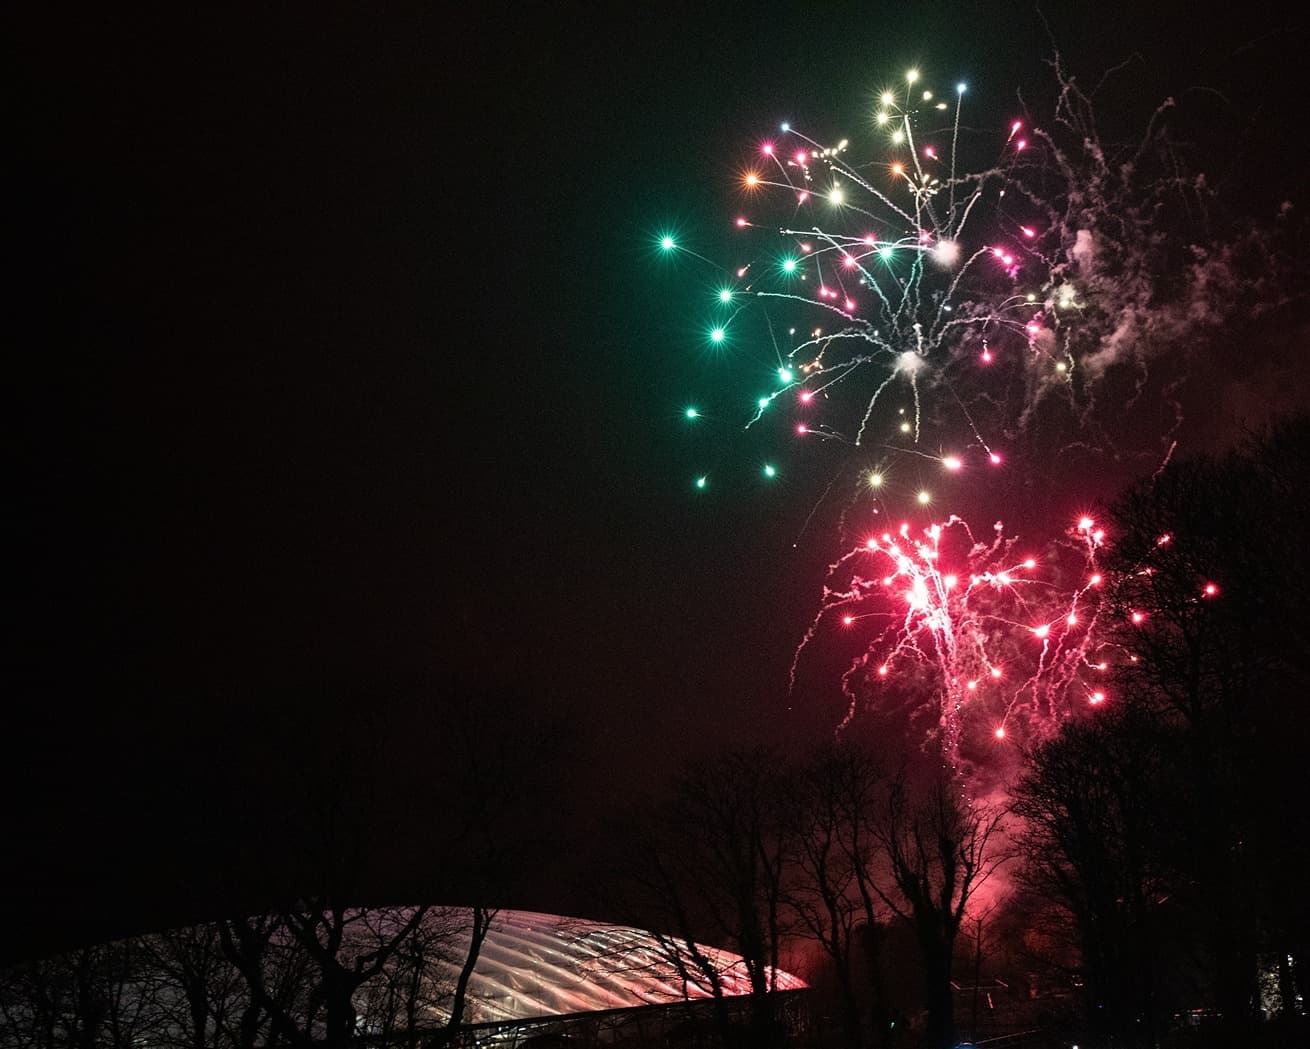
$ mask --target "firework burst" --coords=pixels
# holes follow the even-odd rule
[[[854,544],[829,567],[819,607],[792,660],[793,688],[803,653],[835,619],[867,643],[842,678],[848,725],[862,699],[918,694],[935,709],[936,738],[953,765],[967,740],[1042,736],[1075,710],[1099,707],[1109,697],[1101,681],[1112,654],[1096,639],[1102,577],[1096,561],[1105,534],[1085,517],[1037,556],[1023,556],[1001,522],[980,540],[966,522],[962,502],[977,513],[980,486],[999,494],[1011,469],[1060,470],[1063,453],[1078,447],[1106,455],[1109,428],[1145,395],[1147,355],[1191,350],[1187,330],[1213,330],[1233,311],[1212,302],[1215,287],[1241,292],[1221,252],[1191,252],[1192,263],[1173,267],[1166,296],[1150,231],[1170,193],[1181,200],[1202,184],[1150,171],[1162,136],[1155,118],[1127,164],[1121,164],[1097,141],[1088,101],[1058,67],[1061,88],[1052,126],[1081,145],[1063,148],[1058,136],[1009,116],[977,131],[961,123],[969,88],[961,82],[939,96],[912,70],[879,97],[868,128],[876,158],[855,161],[850,139],[823,142],[788,124],[756,147],[740,175],[741,210],[733,222],[745,258],[719,275],[705,340],[720,355],[744,346],[771,346],[772,389],[743,398],[739,418],[747,431],[786,415],[793,442],[843,446],[858,478],[841,523]],[[1171,448],[1181,409],[1149,444]],[[710,263],[669,234],[659,246]],[[1107,413],[1096,399],[1102,387],[1124,393]],[[772,455],[762,475],[772,481],[780,472]],[[785,309],[797,321],[779,324],[772,314]]]
[[[896,531],[874,535],[830,565],[820,608],[792,660],[793,683],[800,655],[825,624],[838,621],[842,629],[866,632],[865,649],[842,678],[849,702],[844,728],[862,697],[914,693],[920,684],[903,685],[901,677],[931,667],[929,689],[937,706],[942,751],[954,765],[965,733],[1004,741],[1019,731],[1023,739],[1042,735],[1077,708],[1100,705],[1105,699],[1106,648],[1097,639],[1103,576],[1096,563],[1105,535],[1089,517],[1079,521],[1046,559],[1022,554],[998,521],[990,538],[980,541],[964,520],[953,517],[917,531],[905,522]]]

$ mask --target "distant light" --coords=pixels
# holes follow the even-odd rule
[[[662,249],[666,251],[673,250],[676,246],[674,239],[670,236],[664,236],[661,240],[660,244]]]
[[[1026,569],[1032,569],[1036,567],[1036,563],[1035,559],[1029,558],[1022,563],[1022,567]]]
[[[1082,517],[1079,521],[1077,526],[1079,531],[1088,531],[1093,527],[1094,521],[1089,517]]]
[[[713,342],[720,343],[726,338],[726,330],[720,327],[712,330],[710,336]]]
[[[925,490],[923,490],[917,493],[917,501],[922,505],[927,505],[931,500],[931,496],[929,492]]]
[[[1207,596],[1215,596],[1218,592],[1218,588],[1216,584],[1212,583],[1207,583],[1204,588],[1204,594]]]
[[[853,623],[854,617],[848,615],[843,617],[842,621],[844,625],[849,626]]]
[[[702,475],[696,479],[695,486],[699,489],[704,489],[707,484],[707,476]]]
[[[804,424],[798,424],[795,429],[798,435],[804,435],[809,432],[808,427]]]
[[[733,294],[732,289],[724,288],[719,291],[718,296],[720,302],[727,303],[732,300]]]
[[[841,205],[844,201],[844,195],[843,190],[839,187],[834,187],[829,194],[829,200],[834,204]]]
[[[782,122],[780,127],[783,132],[790,132],[791,128],[789,122]]]
[[[998,667],[993,667],[990,671],[991,676],[995,679],[999,679],[1002,675],[1002,670]]]
[[[686,418],[691,419],[695,419],[699,417],[699,411],[694,407],[688,407],[685,411]]]
[[[876,122],[880,125],[887,123],[889,116],[885,111],[879,111],[876,115]]]
[[[765,464],[762,471],[767,478],[772,478],[776,476],[776,469],[770,464]]]
[[[881,103],[886,106],[892,105],[894,102],[894,96],[892,92],[888,91],[882,94],[880,98]]]
[[[1006,734],[1003,726],[998,726],[995,730],[994,736],[998,739],[1004,739]]]
[[[879,676],[886,676],[889,671],[889,667],[885,664],[879,666],[878,671]]]
[[[944,466],[947,470],[956,471],[962,468],[962,462],[959,458],[952,456],[947,456],[942,461]]]
[[[797,260],[793,258],[786,258],[781,265],[785,273],[793,273],[797,267]]]
[[[870,475],[869,482],[871,486],[876,488],[881,486],[883,483],[883,478],[881,474],[875,472]]]
[[[1032,633],[1039,639],[1045,639],[1049,633],[1049,625],[1044,624],[1032,629]]]
[[[962,82],[956,85],[956,90],[958,95],[963,95],[967,90],[967,85]]]
[[[993,452],[989,454],[989,461],[994,465],[1000,465],[1002,462],[1002,458],[998,453]]]
[[[919,71],[916,69],[912,69],[906,72],[906,79],[908,83],[913,84],[919,79]]]
[[[760,397],[757,402],[758,407],[762,410],[768,406],[770,399],[767,397]]]
[[[788,368],[778,368],[778,376],[780,381],[784,383],[791,383],[793,380],[793,374]]]
[[[1090,703],[1094,705],[1102,703],[1106,698],[1104,693],[1100,691],[1096,691],[1091,694]]]
[[[901,422],[899,429],[903,433],[909,433],[911,430],[911,426],[909,422]]]

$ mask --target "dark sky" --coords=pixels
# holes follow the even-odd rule
[[[8,195],[14,250],[8,380],[17,465],[10,487],[12,605],[5,741],[5,924],[17,952],[213,910],[213,870],[243,862],[247,827],[294,796],[287,783],[350,749],[373,711],[413,712],[410,743],[441,737],[449,697],[477,690],[491,722],[517,709],[578,726],[558,788],[559,841],[595,801],[643,798],[670,760],[727,738],[819,736],[832,726],[832,698],[789,713],[785,678],[793,646],[810,618],[831,536],[793,550],[817,483],[797,477],[786,496],[704,500],[688,484],[694,459],[678,411],[704,374],[696,284],[650,251],[653,234],[672,223],[693,233],[723,225],[743,145],[784,117],[837,134],[885,79],[914,62],[946,83],[963,76],[1000,112],[1045,83],[1046,31],[1032,4],[935,6],[679,5],[544,5],[529,14],[487,3],[457,14],[312,5],[295,12],[202,13],[176,4],[126,13],[28,13],[10,35],[21,79],[13,110],[23,146]],[[1047,17],[1072,67],[1091,78],[1137,51],[1143,100],[1205,84],[1259,117],[1253,193],[1269,192],[1301,148],[1303,17],[1230,11],[1220,20],[1173,1]],[[548,907],[553,890],[544,877],[527,903]]]

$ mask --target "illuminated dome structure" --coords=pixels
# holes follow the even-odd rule
[[[281,1033],[292,1030],[316,1045],[351,1023],[367,1044],[382,1049],[418,1044],[430,1039],[461,1048],[559,1044],[600,1046],[618,1042],[659,1046],[672,1031],[694,1030],[710,1023],[741,1023],[752,1010],[745,960],[729,951],[681,942],[640,929],[535,912],[496,911],[465,988],[457,1025],[450,1024],[475,925],[473,909],[462,907],[319,908],[306,903],[275,914],[199,925],[89,947],[19,967],[18,978],[0,980],[0,1049],[41,1044],[46,1029],[86,1032],[86,1044],[107,1044],[118,1037],[106,1024],[130,1022],[129,1039],[135,1045],[223,1044],[282,1045]],[[781,970],[774,973],[779,1015],[800,1016],[804,1010],[804,981]],[[368,975],[343,991],[328,981],[341,972]],[[725,1001],[717,1003],[701,966],[709,967]],[[252,1016],[256,1027],[238,1032],[232,1025]],[[108,1000],[124,1011],[111,1017],[99,1004]]]
[[[496,1023],[711,998],[709,985],[681,978],[667,943],[662,946],[654,934],[636,928],[526,911],[500,911],[482,947],[469,989],[468,1023]],[[725,995],[740,996],[750,992],[744,961],[735,954],[707,946],[697,946],[720,973]],[[807,985],[793,974],[778,970],[775,983],[778,991],[801,990]]]

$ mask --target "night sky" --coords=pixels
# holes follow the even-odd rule
[[[410,772],[439,750],[451,697],[475,695],[489,722],[563,719],[571,726],[539,877],[515,906],[567,907],[571,873],[555,865],[607,803],[641,804],[671,762],[727,740],[820,738],[834,725],[835,682],[814,681],[790,708],[785,678],[837,539],[820,525],[795,544],[824,478],[792,475],[783,494],[755,489],[712,500],[690,486],[698,456],[680,414],[689,396],[723,397],[741,371],[714,376],[705,356],[701,277],[657,256],[655,235],[673,225],[712,254],[725,247],[742,151],[783,118],[836,135],[859,120],[874,89],[912,63],[944,84],[967,78],[989,114],[1046,89],[1047,31],[1032,4],[831,7],[630,5],[616,14],[577,5],[458,13],[325,9],[203,14],[184,5],[110,15],[28,13],[10,35],[21,79],[13,110],[21,142],[8,199],[12,226],[8,375],[16,466],[9,492],[11,606],[6,700],[3,924],[14,956],[214,913],[221,871],[244,865],[270,812],[294,812],[295,782],[351,752],[378,710],[405,736]],[[1134,127],[1156,99],[1203,84],[1256,118],[1243,150],[1254,211],[1304,187],[1304,17],[1238,10],[1217,21],[1174,1],[1046,16],[1070,67],[1090,80],[1138,51],[1133,98],[1106,115]],[[1257,361],[1239,398],[1216,380],[1185,439],[1222,441],[1262,386]],[[1226,130],[1194,128],[1221,168]],[[402,875],[374,891],[419,891]]]

